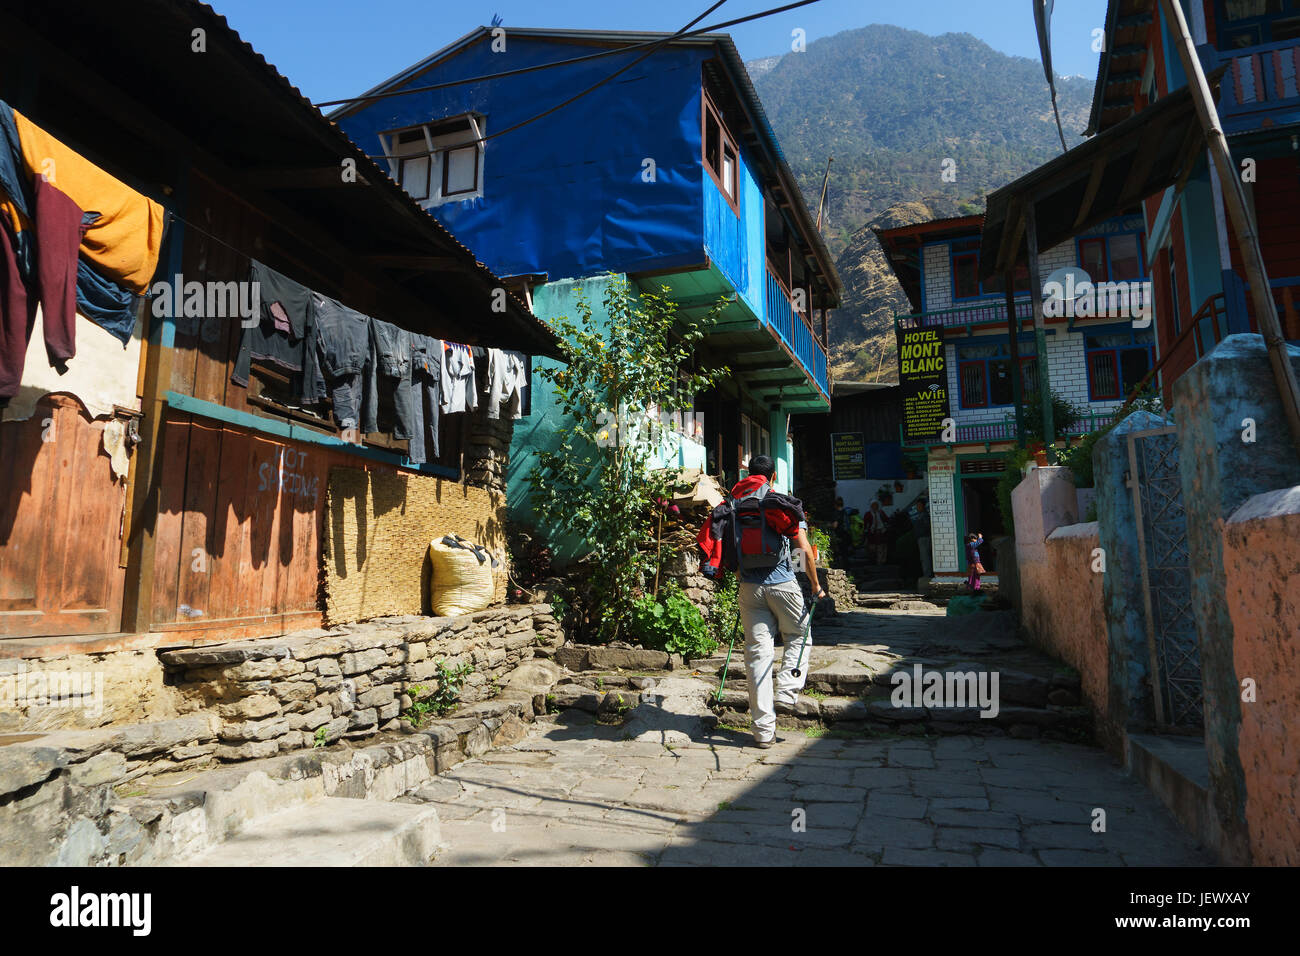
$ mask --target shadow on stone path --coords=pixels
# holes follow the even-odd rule
[[[1207,865],[1213,862],[1150,793],[1097,747],[1068,741],[960,734],[938,736],[913,726],[907,735],[871,725],[849,732],[818,727],[780,731],[781,743],[766,751],[751,747],[748,734],[724,728],[700,732],[680,746],[627,738],[627,727],[598,725],[590,715],[572,710],[540,720],[520,744],[461,764],[405,800],[437,805],[445,843],[433,865],[954,865],[1015,866]],[[854,612],[838,627],[821,629],[817,667],[865,652],[885,661],[1010,657],[1030,675],[1051,664],[1002,634],[948,641],[948,618],[922,613]],[[1105,831],[1093,829],[1103,810]]]

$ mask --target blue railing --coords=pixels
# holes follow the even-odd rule
[[[827,357],[825,349],[814,335],[810,326],[795,309],[789,296],[773,272],[766,269],[766,323],[779,340],[784,343],[815,383],[823,395],[829,396]]]

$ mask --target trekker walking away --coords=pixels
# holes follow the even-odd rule
[[[710,576],[720,565],[737,571],[739,577],[738,606],[745,633],[744,651],[753,734],[757,747],[768,748],[775,742],[776,707],[792,708],[806,680],[811,650],[811,606],[806,609],[791,559],[790,541],[802,550],[815,602],[824,596],[819,581],[813,549],[800,525],[805,518],[799,500],[772,491],[770,484],[776,465],[768,455],[752,458],[748,476],[732,488],[733,502],[717,506],[697,538],[708,559],[703,572]],[[779,630],[785,647],[779,671],[773,678],[774,638]]]
[[[981,588],[981,575],[986,571],[981,563],[979,549],[984,540],[981,533],[971,533],[967,535],[966,553],[969,570],[968,585],[971,591],[978,592]]]

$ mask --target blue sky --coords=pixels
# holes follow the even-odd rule
[[[208,0],[239,33],[313,101],[332,100],[358,94],[499,14],[505,26],[548,26],[590,29],[677,30],[710,6],[706,0],[489,0],[486,4],[440,0]],[[1039,56],[1029,0],[823,0],[813,5],[729,29],[745,60],[789,52],[792,29],[803,28],[808,41],[874,23],[889,23],[931,34],[969,32],[1003,53],[1035,58]],[[1057,3],[1053,21],[1053,64],[1058,74],[1095,76],[1097,55],[1091,51],[1092,29],[1103,26],[1106,0],[1063,0]],[[730,0],[700,26],[782,5],[786,0]]]

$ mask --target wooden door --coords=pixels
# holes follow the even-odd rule
[[[102,432],[109,419],[92,420],[75,397],[55,394],[41,398],[31,419],[0,424],[0,638],[118,632],[125,570],[120,565],[122,524],[126,497],[126,481],[114,478],[107,453],[102,449]]]

